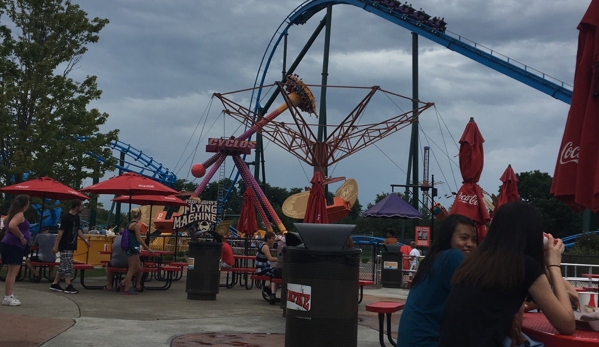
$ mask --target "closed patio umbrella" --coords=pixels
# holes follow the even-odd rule
[[[249,187],[247,187],[244,192],[244,198],[241,211],[239,217],[236,227],[237,231],[246,235],[246,237],[250,237],[254,235],[258,230],[258,225],[256,217],[256,213],[254,201],[254,194],[253,190]]]
[[[581,211],[587,208],[599,213],[599,139],[597,135],[599,128],[599,0],[592,0],[578,27],[579,33],[572,99],[558,156],[550,192],[555,197],[563,201],[576,211]]]
[[[303,221],[305,223],[313,223],[328,224],[327,204],[324,193],[324,179],[320,171],[316,171],[311,181],[312,185],[309,196],[305,215]]]
[[[517,184],[518,180],[510,164],[506,169],[500,179],[503,183],[501,187],[498,199],[495,208],[496,211],[502,204],[509,202],[519,201],[519,197]]]
[[[483,146],[484,140],[473,118],[470,119],[460,140],[459,161],[463,182],[450,211],[450,214],[462,214],[472,219],[477,226],[478,238],[480,243],[486,235],[486,229],[485,225],[490,219],[487,209],[483,201],[483,194],[478,182],[484,166],[484,157]]]

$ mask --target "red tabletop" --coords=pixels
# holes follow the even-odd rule
[[[594,278],[598,278],[599,280],[599,274],[582,274],[582,277],[589,278],[593,279]]]
[[[386,313],[391,313],[396,312],[403,309],[405,304],[403,302],[399,302],[379,301],[381,302],[377,302],[366,305],[366,310],[371,312]]]
[[[553,327],[542,313],[524,313],[522,328],[522,331],[528,335],[531,339],[544,343],[545,347],[595,347],[599,346],[599,332],[588,330],[577,329],[573,335],[560,335]]]
[[[112,251],[108,250],[102,250],[97,252],[100,254],[112,254]]]
[[[175,253],[173,251],[159,250],[154,250],[153,253],[155,254],[153,254],[146,250],[142,250],[140,253],[141,256],[145,256],[160,255],[158,256],[167,255],[171,255]]]
[[[234,259],[252,260],[255,260],[256,258],[256,256],[244,255],[233,255]]]

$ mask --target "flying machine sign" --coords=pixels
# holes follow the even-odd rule
[[[192,199],[188,199],[184,212],[180,215],[173,214],[174,223],[173,227],[175,230],[186,226],[192,223],[206,221],[211,224],[216,223],[217,217],[217,201],[202,200]]]
[[[234,139],[218,138],[209,138],[206,147],[206,152],[227,152],[233,154],[250,154],[251,150],[256,148],[256,142],[254,141]]]

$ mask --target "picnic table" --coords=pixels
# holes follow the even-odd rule
[[[592,282],[595,279],[599,280],[599,274],[582,274],[582,277],[589,278]],[[596,282],[595,280],[594,282]]]
[[[150,252],[146,250],[140,250],[140,256],[144,258],[144,265],[142,269],[143,275],[142,274],[141,284],[143,289],[152,290],[166,290],[170,288],[173,282],[182,279],[183,269],[188,264],[176,263],[165,264],[167,263],[161,258],[166,255],[171,255],[175,253],[173,251],[157,250]],[[111,268],[111,271],[115,274],[117,282],[120,282],[122,276],[127,273],[127,268]],[[148,279],[154,278],[158,281],[165,282],[160,285],[154,286],[147,285]],[[108,250],[100,250],[98,254],[111,254],[112,252]]]
[[[544,343],[545,347],[595,347],[599,346],[599,332],[596,331],[577,329],[573,335],[560,335],[556,329],[551,325],[543,313],[534,313],[530,312],[524,314],[522,326],[522,331],[528,335],[532,339]]]
[[[229,289],[233,288],[238,282],[240,286],[245,286],[247,290],[253,289],[254,284],[254,280],[249,277],[255,273],[255,256],[247,255],[233,255],[235,262],[233,267],[222,267],[221,271],[227,273],[225,283],[225,287]]]

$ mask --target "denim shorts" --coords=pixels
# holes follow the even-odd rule
[[[140,253],[140,247],[136,247],[132,248],[129,248],[126,252],[127,256],[132,256],[139,255]]]
[[[2,263],[8,265],[21,265],[23,261],[24,252],[24,248],[19,247],[5,243],[0,243],[0,248]]]

